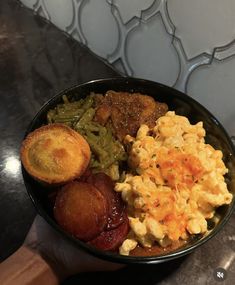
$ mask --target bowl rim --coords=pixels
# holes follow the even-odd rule
[[[21,163],[24,182],[27,192],[39,215],[43,217],[62,237],[71,242],[76,246],[97,257],[103,259],[113,262],[127,264],[155,264],[164,262],[178,258],[188,254],[198,247],[202,245],[216,235],[224,226],[227,223],[233,212],[235,207],[235,195],[233,196],[233,200],[229,206],[230,208],[226,214],[215,228],[193,244],[180,248],[172,252],[155,256],[126,256],[111,252],[99,250],[72,236],[62,229],[50,216],[37,201],[35,196],[31,190],[28,181],[26,183],[28,175]],[[89,85],[112,83],[122,83],[151,84],[172,92],[177,93],[177,96],[186,98],[195,104],[209,115],[217,126],[221,129],[232,151],[231,155],[235,156],[235,146],[227,132],[223,126],[215,116],[205,107],[189,95],[174,88],[155,81],[132,77],[112,77],[108,78],[102,78],[88,81],[80,84],[76,84],[68,88],[62,90],[58,92],[43,104],[30,122],[25,132],[24,138],[31,132],[38,118],[44,113],[44,109],[60,98],[66,93],[78,88],[83,88]]]

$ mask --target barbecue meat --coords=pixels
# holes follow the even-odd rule
[[[154,126],[156,120],[167,112],[168,106],[164,103],[160,103],[154,100],[152,97],[138,93],[116,92],[111,90],[106,93],[104,97],[97,100],[97,109],[95,117],[96,121],[103,125],[110,121],[114,134],[121,142],[127,134],[128,134],[134,137],[141,124],[146,124],[150,127]]]

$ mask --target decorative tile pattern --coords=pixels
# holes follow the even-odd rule
[[[88,0],[21,0],[22,3],[52,22],[57,26],[71,35],[77,40],[86,45],[94,52],[105,59],[125,75],[151,79],[174,87],[190,94],[212,110],[222,121],[231,134],[235,134],[231,119],[235,111],[235,98],[232,76],[235,66],[234,62],[235,48],[235,0],[146,0],[98,0],[94,1]],[[226,107],[226,113],[221,106],[221,99]]]
[[[204,53],[212,54],[215,47],[227,44],[232,40],[235,35],[235,2],[232,0],[180,0],[168,0],[168,7],[170,16],[176,28],[175,35],[181,39],[183,45],[188,58],[192,58]]]
[[[230,58],[223,61],[219,61],[215,59],[212,62],[210,68],[206,67],[201,67],[196,70],[189,79],[187,92],[193,97],[200,102],[212,112],[221,122],[227,129],[230,134],[235,134],[235,103],[234,80],[235,60],[235,56]]]
[[[101,0],[94,1],[87,1],[83,6],[82,12],[80,16],[80,22],[81,24],[80,29],[85,36],[87,42],[87,46],[92,50],[96,52],[96,54],[102,57],[107,58],[108,54],[112,53],[118,44],[118,27],[112,13],[111,8],[108,2]],[[95,16],[93,15],[95,10]]]
[[[175,82],[179,73],[179,60],[177,56],[177,53],[172,44],[172,38],[166,31],[160,13],[157,13],[146,21],[142,20],[136,27],[131,30],[126,39],[126,55],[128,62],[133,74],[137,77],[149,79],[161,82],[168,85],[173,85]],[[140,58],[145,59],[140,61]],[[145,44],[150,43],[152,44]]]
[[[127,36],[132,29],[136,27],[139,23],[140,19],[136,17],[134,17],[130,20],[129,20],[127,24],[124,24],[117,6],[115,6],[113,1],[109,2],[111,6],[111,10],[113,15],[116,20],[118,27],[118,44],[115,49],[113,53],[109,54],[107,60],[112,64],[116,62],[114,61],[120,61],[123,68],[125,74],[133,76],[133,71],[129,65],[126,53],[126,44]]]
[[[235,56],[235,40],[232,41],[232,42],[227,45],[220,47],[216,48],[215,50],[214,57],[219,60],[223,60],[233,56],[234,54]]]
[[[84,44],[87,45],[87,42],[85,37],[82,31],[81,26],[81,21],[80,23],[81,16],[81,12],[83,5],[88,1],[84,0],[72,0],[73,8],[73,15],[72,20],[69,26],[67,27],[66,28],[66,32],[68,33],[74,38]]]
[[[50,15],[50,21],[54,23],[57,27],[64,31],[66,30],[67,26],[71,23],[73,15],[74,10],[73,8],[73,4],[74,4],[72,0],[65,0],[67,1],[61,0],[58,0],[54,1],[44,1],[47,13]]]
[[[22,4],[26,5],[27,7],[33,9],[35,4],[37,1],[38,0],[21,0]]]
[[[190,59],[188,59],[183,47],[182,44],[181,40],[174,36],[173,41],[173,45],[175,48],[178,54],[180,63],[180,69],[177,80],[174,85],[174,89],[175,88],[184,92],[186,92],[188,80],[192,72],[197,68],[202,65],[207,65],[211,63],[212,57],[209,55],[205,53],[201,54],[200,55]]]
[[[152,17],[158,14],[162,15],[162,20],[165,26],[166,31],[167,33],[162,37],[166,37],[168,33],[174,33],[174,27],[170,20],[168,16],[166,4],[166,0],[154,1],[152,5],[148,8],[144,10],[141,10],[137,13],[132,11],[133,17],[129,19],[126,23],[122,19],[120,7],[116,5],[117,1],[113,0],[108,0],[111,6],[112,12],[117,22],[119,29],[119,33],[118,35],[119,39],[117,47],[113,53],[108,56],[108,60],[112,65],[117,61],[121,62],[123,69],[124,73],[130,76],[136,76],[140,75],[143,77],[155,80],[158,80],[153,75],[149,77],[149,74],[144,73],[142,69],[132,69],[129,63],[127,55],[126,50],[127,41],[129,33],[133,30],[137,30],[137,35],[139,30],[135,28],[142,24],[146,23]],[[149,47],[145,44],[143,48],[143,52],[147,54],[148,50],[144,49]],[[140,67],[142,65],[142,61],[139,60],[139,59],[143,57],[139,57],[138,61]],[[171,83],[167,82],[167,77],[164,81],[164,83]],[[151,45],[153,41],[148,41]],[[140,30],[140,35],[143,35],[141,31]],[[155,42],[158,39],[154,38]],[[154,54],[155,56],[158,50]],[[144,42],[144,39],[141,40]],[[160,41],[162,40],[158,38]],[[165,55],[167,56],[167,52]]]
[[[35,12],[42,16],[43,17],[50,21],[51,19],[50,15],[47,10],[44,0],[37,0],[37,2],[35,3],[33,7]]]
[[[141,18],[141,14],[146,10],[153,4],[154,0],[144,0],[146,1],[138,0],[134,0],[136,1],[130,0],[108,0],[109,3],[116,6],[120,13],[122,20],[123,23],[125,24],[130,21],[133,17]]]

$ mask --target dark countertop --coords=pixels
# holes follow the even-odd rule
[[[89,51],[86,47],[82,46],[51,25],[21,6],[15,0],[3,0],[0,5],[0,94],[1,98],[0,109],[0,193],[0,260],[4,259],[16,250],[22,243],[36,213],[32,204],[26,192],[22,179],[19,158],[19,147],[28,124],[43,103],[59,91],[70,86],[97,78],[120,76],[115,70]],[[232,217],[220,233],[214,238],[186,257],[165,264],[149,266],[131,266],[114,273],[105,273],[85,274],[67,281],[66,284],[85,284],[93,281],[105,283],[109,279],[114,284],[126,283],[145,284],[216,284],[213,273],[216,268],[221,267],[227,269],[227,279],[222,284],[234,284],[235,276],[235,212]]]

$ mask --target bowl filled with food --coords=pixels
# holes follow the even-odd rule
[[[223,127],[209,111],[189,96],[170,87],[151,81],[133,78],[113,78],[92,81],[65,90],[56,95],[41,108],[28,127],[21,148],[22,171],[27,190],[39,214],[64,237],[77,246],[98,257],[115,262],[128,263],[159,263],[179,257],[189,253],[210,239],[222,228],[229,218],[234,207],[235,183],[235,152],[233,143]]]

